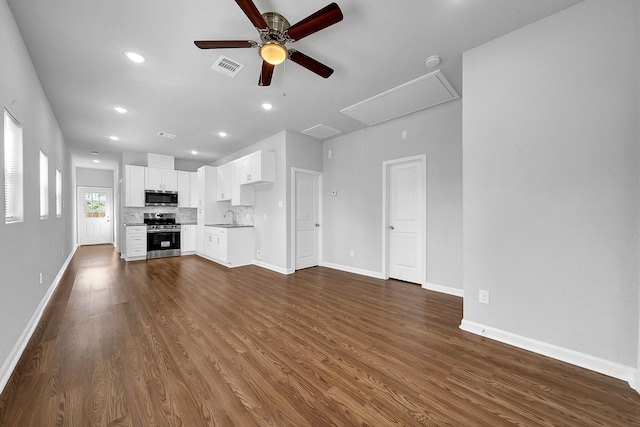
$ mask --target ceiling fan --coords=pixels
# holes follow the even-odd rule
[[[328,78],[335,70],[294,49],[287,49],[284,44],[294,42],[336,23],[343,19],[342,11],[336,3],[332,3],[300,21],[292,25],[280,14],[273,12],[260,13],[252,0],[236,0],[236,2],[256,28],[260,36],[261,44],[251,40],[222,40],[194,41],[195,45],[201,49],[252,48],[259,48],[259,53],[263,60],[259,82],[259,86],[270,86],[275,65],[282,63],[287,58],[324,78]]]

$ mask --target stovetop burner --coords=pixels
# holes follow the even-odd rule
[[[144,213],[144,217],[143,220],[146,225],[148,230],[178,230],[180,227],[180,225],[176,224],[176,213]]]

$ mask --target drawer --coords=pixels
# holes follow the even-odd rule
[[[138,234],[146,234],[146,226],[130,226],[126,228],[128,236],[129,235]]]
[[[228,231],[226,228],[210,227],[212,234],[216,236],[226,236]]]
[[[135,246],[137,247],[128,247],[127,250],[127,254],[131,257],[142,256],[146,256],[147,251],[145,247],[141,247]]]
[[[129,246],[133,246],[138,245],[146,246],[146,235],[129,235],[127,239],[127,242]]]

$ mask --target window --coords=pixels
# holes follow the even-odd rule
[[[23,222],[23,211],[23,143],[22,128],[12,115],[5,108],[4,113],[4,152],[5,204],[5,223]]]
[[[46,154],[40,149],[40,168],[39,166],[40,174],[40,218],[45,220],[48,216],[49,211],[48,194],[48,158]]]
[[[86,192],[84,201],[85,207],[85,218],[104,218],[106,215],[106,207],[107,195],[106,193],[92,192]]]
[[[56,217],[60,218],[62,215],[62,177],[61,172],[57,167],[56,170]]]

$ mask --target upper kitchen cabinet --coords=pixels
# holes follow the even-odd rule
[[[178,177],[178,207],[189,207],[193,208],[197,207],[197,202],[198,198],[197,193],[197,172],[177,171]]]
[[[130,165],[125,165],[124,186],[124,206],[129,207],[145,207],[145,197],[144,193],[145,187],[145,167]]]
[[[226,164],[222,165],[217,168],[217,201],[224,201],[231,200],[232,196],[232,166],[231,162]]]
[[[254,202],[254,188],[249,185],[240,186],[240,165],[239,161],[235,161],[230,164],[231,166],[231,206],[253,206]]]
[[[153,168],[145,168],[145,190],[166,191],[178,191],[178,171],[165,169]]]
[[[239,177],[240,185],[265,183],[266,182],[275,182],[276,171],[275,160],[275,152],[260,150],[239,159]]]

